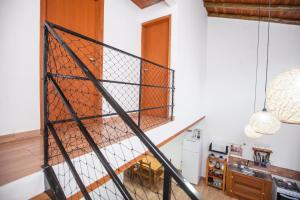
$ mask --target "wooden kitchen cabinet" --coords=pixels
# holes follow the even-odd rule
[[[237,170],[233,170],[228,167],[229,168],[227,172],[226,181],[226,191],[227,195],[238,198],[238,199],[253,200],[271,200],[272,198],[272,179],[271,177],[266,175],[266,177],[260,178],[251,175],[247,175],[242,173]]]

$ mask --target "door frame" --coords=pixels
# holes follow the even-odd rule
[[[144,58],[145,58],[144,53],[144,48],[145,38],[144,40],[145,29],[147,26],[156,25],[154,24],[160,23],[164,21],[168,21],[169,25],[168,29],[169,31],[168,40],[168,52],[167,65],[164,67],[170,68],[171,49],[171,43],[172,21],[172,15],[170,14],[168,15],[163,16],[147,21],[142,23],[141,38],[141,57]],[[170,98],[170,93],[171,92],[167,91],[167,102],[169,102]],[[168,78],[168,82],[170,85],[170,71],[168,71],[168,75],[167,80]],[[166,113],[168,117],[169,115],[169,108],[166,108]],[[143,99],[141,104],[141,108],[143,104]]]
[[[43,39],[44,33],[43,35],[44,30],[44,26],[43,26],[46,19],[46,1],[48,0],[40,0],[40,37],[39,44],[40,48],[39,53],[39,74],[40,104],[40,126],[41,134],[43,134],[44,123],[43,94],[43,47],[44,37]],[[98,16],[97,19],[98,28],[95,30],[98,30],[96,40],[101,41],[103,41],[104,33],[104,0],[97,0],[99,11],[95,14]]]
[[[141,57],[144,58],[144,42],[145,42],[143,37],[144,35],[145,27],[148,26],[156,24],[167,20],[169,23],[169,34],[168,38],[169,38],[168,44],[169,42],[168,53],[168,63],[166,67],[170,68],[170,64],[171,48],[171,28],[172,18],[171,14],[164,16],[147,21],[142,23],[141,38]]]

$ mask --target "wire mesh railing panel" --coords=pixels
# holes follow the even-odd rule
[[[103,85],[112,96],[122,107],[126,112],[139,112],[139,86],[135,85],[130,85],[114,83],[109,83],[105,82],[107,83],[103,83]],[[107,102],[103,102],[103,105],[106,105]]]
[[[91,199],[111,199],[114,195],[115,199],[122,199],[122,197],[114,183],[110,183],[108,188],[106,183],[102,181],[103,177],[107,177],[109,175],[95,154],[91,149],[88,143],[77,126],[74,122],[67,122],[68,125],[56,124],[54,127],[55,131],[62,143],[64,148],[71,159],[72,163],[84,185],[90,193]],[[68,199],[79,199],[83,196],[72,174],[70,169],[61,155],[62,154],[53,154],[50,150],[50,164],[52,165],[65,194]],[[53,137],[51,133],[51,137],[49,137],[52,149],[58,149],[57,145],[53,141]],[[103,188],[105,188],[105,192],[102,192]]]
[[[47,140],[48,158],[48,164],[52,166],[67,198],[72,199],[90,198],[95,199],[124,199],[124,194],[121,190],[128,191],[132,199],[163,199],[164,165],[151,154],[145,143],[128,122],[122,118],[120,112],[109,99],[112,98],[135,125],[144,130],[159,126],[171,120],[173,115],[174,71],[168,69],[109,46],[62,29],[53,30],[48,36],[48,53],[47,72],[46,76],[47,82],[46,107],[47,105],[46,122],[50,128]],[[110,97],[104,94],[96,85],[101,85]],[[92,73],[95,78],[93,82],[87,73]],[[151,164],[156,170],[150,172]],[[174,200],[176,190],[172,189]],[[118,181],[122,181],[121,189]],[[62,144],[57,143],[58,139]]]
[[[104,154],[110,165],[115,170],[117,174],[124,174],[126,170],[130,168],[135,165],[148,154],[147,149],[144,145],[134,134],[131,130],[121,119],[116,117],[109,118],[103,119],[103,131],[106,132],[106,144],[99,150]],[[140,182],[137,184],[133,182],[129,182],[125,186],[134,199],[148,199],[141,196],[147,196],[151,195],[158,196],[154,199],[159,199],[160,194],[153,190],[151,190],[142,183]],[[88,125],[87,127],[92,136],[96,141],[97,134],[93,133],[99,133],[95,125],[94,126]],[[124,183],[127,177],[125,176],[122,183]],[[99,187],[103,190],[103,186]],[[115,138],[116,135],[119,138]],[[141,177],[140,180],[144,180]]]
[[[131,113],[131,117],[139,123],[145,130],[160,124],[147,119],[148,118],[157,117],[165,122],[170,121],[172,116],[173,103],[172,94],[174,91],[172,76],[173,71],[162,67],[158,67],[151,63],[123,53],[110,48],[81,38],[59,30],[56,30],[64,40],[89,69],[99,80],[126,112]],[[116,113],[106,113],[102,111],[102,107],[108,106],[101,96],[87,79],[83,73],[76,65],[72,59],[54,37],[50,33],[49,38],[48,70],[51,74],[57,78],[57,82],[62,83],[60,88],[65,89],[65,93],[70,102],[76,102],[75,108],[79,117],[89,117],[107,115],[116,115]],[[52,97],[52,88],[49,88],[49,99],[52,104],[49,109],[51,113],[49,115],[50,120],[65,120],[71,117],[66,113],[62,113],[60,108],[54,114],[52,106],[62,107],[64,105],[54,102],[59,100]],[[148,120],[141,120],[142,118]]]

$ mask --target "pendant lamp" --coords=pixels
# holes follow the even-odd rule
[[[259,138],[263,135],[261,134],[260,134],[254,131],[250,125],[248,125],[250,124],[246,125],[245,130],[244,130],[247,137],[255,139]]]
[[[266,111],[268,110],[264,109],[263,110],[255,113],[251,116],[249,123],[254,131],[258,133],[263,134],[270,135],[276,133],[280,128],[280,124],[279,120],[271,113]]]
[[[267,106],[268,110],[274,114],[281,122],[286,123],[296,124],[300,124],[300,67],[293,69],[280,74],[272,80],[267,91]]]
[[[255,112],[256,108],[256,100],[257,80],[258,64],[259,50],[260,32],[260,6],[259,9],[259,18],[257,32],[257,46],[256,63],[255,80],[254,95],[254,99],[253,112]],[[255,139],[259,138],[263,135],[262,134],[255,132],[252,127],[248,124],[245,128],[244,131],[246,136],[250,138]]]
[[[265,97],[264,106],[263,110],[255,113],[251,116],[249,124],[255,132],[262,134],[271,135],[276,133],[280,128],[280,121],[271,113],[267,111],[266,106],[266,94],[268,77],[269,57],[269,46],[270,26],[270,9],[271,5],[270,4],[270,0],[269,1],[269,18],[268,25],[267,44],[267,59],[266,64],[265,83]]]

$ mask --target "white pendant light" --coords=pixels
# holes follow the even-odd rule
[[[244,130],[247,137],[255,139],[259,138],[263,135],[262,134],[256,133],[249,124],[245,127],[245,130]]]
[[[253,114],[250,119],[249,123],[253,130],[258,133],[263,134],[270,135],[276,133],[280,128],[280,123],[278,119],[269,112],[268,113],[265,109],[262,111],[260,111]]]
[[[258,65],[259,50],[260,34],[260,17],[259,18],[258,24],[257,35],[257,46],[256,63],[255,80],[254,95],[254,99],[253,112],[255,112],[256,108],[256,99],[257,87]],[[247,137],[254,139],[256,139],[262,136],[261,134],[255,132],[252,127],[248,124],[247,124],[244,129],[244,132]],[[259,16],[260,16],[260,7],[259,8]]]
[[[267,98],[266,102],[268,110],[274,114],[281,122],[285,123],[300,124],[300,67],[290,70],[279,75],[272,80],[267,91]]]
[[[267,42],[267,60],[266,64],[265,83],[265,96],[264,107],[262,111],[256,112],[255,111],[256,94],[257,78],[258,59],[259,37],[259,25],[260,21],[259,20],[258,27],[258,33],[257,54],[257,58],[256,75],[255,90],[254,111],[255,112],[251,117],[249,123],[250,127],[246,126],[245,130],[246,136],[251,135],[248,137],[254,137],[259,136],[256,134],[262,134],[271,135],[277,132],[280,128],[280,123],[278,119],[269,112],[266,109],[266,93],[267,87],[269,59],[269,45],[270,25],[270,0],[269,1],[269,14]],[[260,14],[260,9],[259,12]]]

